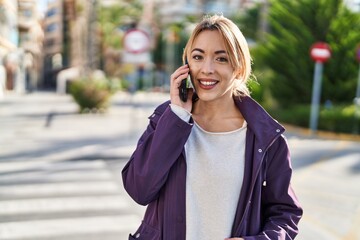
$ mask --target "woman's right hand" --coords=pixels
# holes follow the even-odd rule
[[[180,98],[179,93],[179,89],[182,80],[187,78],[189,73],[189,68],[187,64],[180,67],[171,75],[170,84],[170,96],[171,104],[177,105],[183,108],[189,112],[191,112],[192,108],[192,103],[193,89],[188,89],[188,98],[186,102],[183,102]]]

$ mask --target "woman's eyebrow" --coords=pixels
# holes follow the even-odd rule
[[[195,48],[190,52],[198,51],[202,53],[205,53],[205,51],[199,48]]]
[[[215,54],[224,54],[228,53],[224,50],[219,50],[215,51]],[[195,48],[190,52],[198,51],[202,53],[205,53],[205,51],[199,48]]]
[[[219,50],[214,52],[216,53],[214,54],[224,54],[228,53],[224,50]]]

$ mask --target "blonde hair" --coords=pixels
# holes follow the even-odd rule
[[[214,31],[218,31],[222,37],[224,41],[226,50],[229,56],[229,61],[232,66],[234,70],[236,80],[234,84],[233,90],[233,94],[236,96],[250,95],[249,88],[248,90],[247,83],[251,74],[251,58],[249,48],[246,40],[244,36],[238,27],[229,19],[221,15],[214,15],[212,16],[205,16],[203,20],[196,26],[191,35],[185,47],[183,55],[183,60],[185,63],[185,60],[190,53],[194,42],[198,35],[203,31],[207,30]]]

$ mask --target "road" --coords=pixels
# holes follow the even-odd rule
[[[351,141],[341,140],[312,139],[295,137],[289,137],[289,141],[292,152],[292,156],[294,171],[293,184],[299,198],[304,208],[304,216],[300,224],[301,235],[297,238],[303,240],[313,239],[334,240],[355,240],[360,239],[360,233],[358,230],[360,223],[360,143]]]
[[[147,123],[147,118],[157,104],[168,98],[165,94],[139,93],[133,96],[122,93],[114,96],[109,112],[104,115],[95,114],[81,115],[77,114],[77,108],[69,96],[59,96],[52,93],[36,93],[22,96],[9,95],[0,105],[0,239],[7,240],[86,240],[98,240],[127,239],[128,233],[134,231],[141,220],[144,208],[137,205],[129,198],[122,187],[120,172],[134,148],[137,139]],[[300,225],[300,233],[297,239],[337,240],[360,239],[358,228],[360,224],[360,141],[334,140],[312,137],[290,127],[287,136],[291,148],[294,171],[293,176],[293,185],[304,208],[305,213]]]
[[[123,94],[114,96],[109,112],[103,115],[95,114],[79,115],[77,107],[69,96],[54,95],[53,93],[37,93],[23,96],[9,95],[0,105],[0,239],[65,240],[98,240],[126,239],[128,233],[134,229],[141,220],[143,210],[138,208],[129,198],[123,189],[120,177],[120,170],[131,152],[141,131],[154,107],[165,98],[160,94],[138,94],[134,96]]]

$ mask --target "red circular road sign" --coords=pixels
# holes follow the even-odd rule
[[[150,43],[150,39],[147,33],[139,29],[132,29],[125,33],[124,40],[124,46],[127,51],[133,53],[141,53],[149,49]]]
[[[323,42],[317,42],[311,46],[310,53],[311,57],[314,61],[323,63],[327,61],[331,56],[331,50],[328,44]]]

